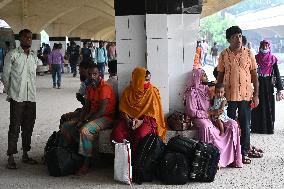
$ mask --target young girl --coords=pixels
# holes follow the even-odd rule
[[[226,122],[229,118],[224,110],[227,105],[227,101],[225,97],[224,96],[225,91],[224,90],[224,84],[220,83],[217,83],[215,86],[215,95],[212,107],[209,109],[213,110],[217,110],[218,112],[218,116],[212,116],[212,120],[214,124],[220,131],[220,135],[224,134],[224,131],[223,122]]]

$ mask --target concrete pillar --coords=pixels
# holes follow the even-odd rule
[[[33,33],[32,36],[32,44],[31,49],[35,51],[36,53],[38,49],[39,51],[41,44],[41,36],[42,35],[38,34]],[[19,34],[15,34],[14,37],[15,35],[15,39],[16,47],[19,47],[20,45],[20,40],[19,42],[20,37],[19,39]]]
[[[147,67],[146,60],[146,41],[145,18],[145,4],[144,0],[138,0],[134,1],[128,0],[115,0],[115,16],[116,38],[117,60],[118,66],[117,70],[118,76],[118,90],[120,95],[122,91],[127,85],[128,87],[131,77],[131,73],[134,68],[138,66]]]
[[[175,110],[182,111],[184,110],[183,103],[183,94],[188,74],[192,69],[196,44],[198,37],[199,23],[202,6],[201,1],[195,0],[191,1],[181,0],[169,0],[166,2],[159,0],[146,0],[146,24],[147,46],[147,67],[152,73],[152,81],[160,90],[162,97],[163,109],[166,114]]]
[[[49,37],[49,39],[51,50],[53,47],[54,43],[58,43],[57,44],[61,43],[62,45],[62,50],[61,50],[64,55],[67,48],[66,37],[67,36],[62,36],[60,37]]]
[[[128,84],[131,77],[131,72],[135,66],[139,66],[146,67],[152,74],[152,83],[160,89],[164,113],[167,114],[175,110],[183,111],[184,108],[182,102],[183,94],[188,74],[192,69],[199,26],[200,15],[202,7],[202,0],[196,0],[189,1],[185,0],[142,0],[133,2],[124,0],[115,0],[116,26],[116,43],[117,41],[119,92]]]
[[[75,45],[79,45],[81,48],[81,38],[79,37],[68,37],[69,44],[71,42],[69,41],[73,41],[77,44]]]

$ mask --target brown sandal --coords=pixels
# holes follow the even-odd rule
[[[251,164],[251,159],[246,155],[247,156],[243,156],[242,160],[243,164]]]

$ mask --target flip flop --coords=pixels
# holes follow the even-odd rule
[[[243,164],[251,164],[251,159],[247,156],[243,156],[242,160]]]
[[[33,165],[39,163],[37,161],[31,158],[24,158],[23,157],[22,162],[28,164]]]
[[[9,162],[6,166],[7,169],[18,169],[18,167],[16,163],[14,162],[10,163]]]
[[[255,150],[250,150],[248,154],[248,157],[251,158],[262,158],[263,156],[263,154],[254,149]]]
[[[264,153],[262,149],[258,148],[257,148],[254,146],[252,146],[252,150],[254,150],[260,153]]]

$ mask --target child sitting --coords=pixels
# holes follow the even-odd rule
[[[224,131],[223,122],[226,122],[229,118],[224,110],[227,105],[227,101],[225,97],[224,96],[225,93],[224,88],[224,84],[220,83],[217,83],[215,86],[215,96],[213,100],[213,104],[210,109],[213,110],[217,110],[218,112],[218,116],[212,116],[212,121],[216,127],[220,130],[220,135],[224,134]]]

